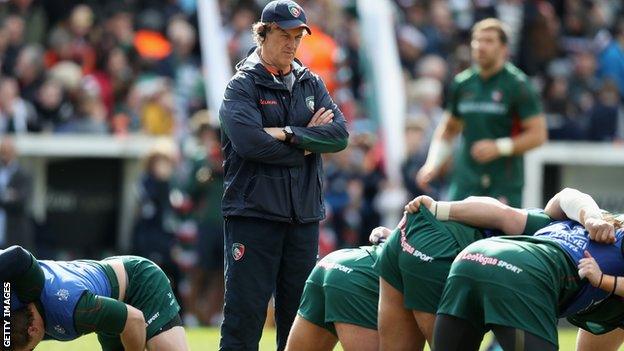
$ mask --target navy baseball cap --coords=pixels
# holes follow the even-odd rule
[[[260,22],[267,23],[275,22],[282,29],[304,28],[311,35],[311,31],[305,22],[307,22],[305,14],[302,8],[296,3],[290,0],[275,0],[268,3],[263,9]]]

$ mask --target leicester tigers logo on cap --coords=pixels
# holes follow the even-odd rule
[[[245,250],[245,246],[243,244],[239,243],[233,243],[232,248],[232,255],[235,261],[237,261],[243,258]]]
[[[315,102],[314,100],[314,96],[310,96],[306,97],[306,105],[311,112],[314,112]]]
[[[296,18],[300,17],[301,11],[298,7],[294,5],[290,5],[289,8],[289,12]]]

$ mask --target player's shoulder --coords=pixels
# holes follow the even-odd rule
[[[507,62],[504,66],[503,70],[510,80],[511,81],[520,84],[525,84],[529,83],[529,79],[527,75],[519,68],[513,64],[509,62]]]
[[[474,67],[470,67],[459,73],[454,77],[453,82],[458,85],[462,85],[471,80],[478,77],[478,71]]]

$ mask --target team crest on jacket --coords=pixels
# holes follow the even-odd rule
[[[234,243],[232,246],[232,255],[235,261],[237,261],[243,258],[245,250],[245,246],[243,244],[239,243]]]
[[[289,12],[296,18],[300,17],[301,11],[297,6],[292,5],[290,6],[289,7]]]
[[[314,96],[310,96],[306,97],[306,105],[311,112],[314,112],[315,103],[314,100]]]
[[[57,296],[59,301],[67,301],[69,296],[69,291],[65,289],[59,289],[55,295],[56,296]]]

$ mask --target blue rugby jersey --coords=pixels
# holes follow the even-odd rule
[[[604,274],[619,276],[624,276],[624,258],[622,252],[622,243],[624,235],[624,230],[620,230],[616,231],[616,242],[613,244],[603,244],[590,240],[588,233],[582,225],[574,221],[569,220],[565,221],[558,221],[538,231],[534,236],[552,241],[564,250],[575,264],[578,266],[580,259],[584,258],[584,251],[587,250],[596,261]],[[608,292],[592,286],[587,281],[582,287],[575,297],[564,306],[560,312],[559,317],[566,317],[581,312],[598,304],[609,296]]]
[[[44,272],[45,278],[44,288],[39,299],[44,307],[46,334],[54,339],[65,341],[72,340],[80,336],[75,329],[74,316],[74,311],[79,300],[84,292],[89,291],[96,295],[111,297],[110,283],[103,269],[86,261],[56,261],[38,260],[39,264]]]

